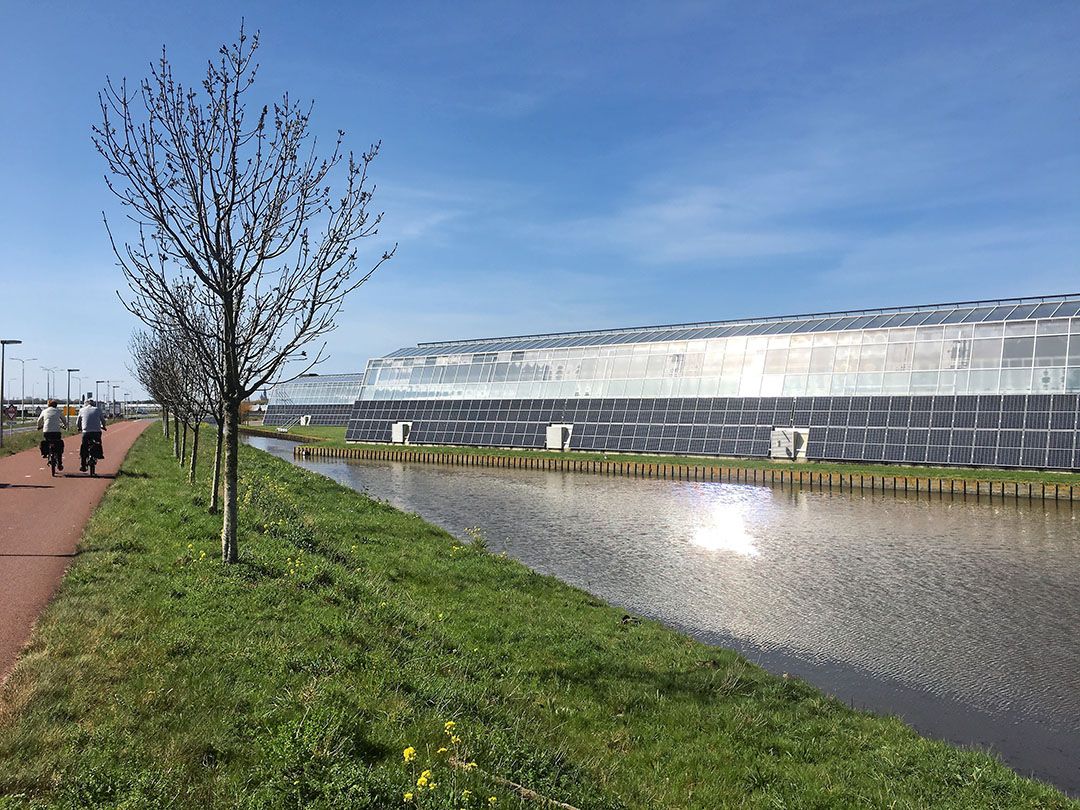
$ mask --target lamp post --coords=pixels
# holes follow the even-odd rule
[[[36,360],[38,358],[18,358],[13,356],[12,359],[21,363],[21,409],[24,417],[26,414],[26,403],[25,380],[25,362]]]
[[[117,398],[116,391],[122,386],[118,384],[113,384],[115,385],[111,385],[112,393],[112,402],[110,412],[115,419],[116,406]]]
[[[0,341],[0,448],[3,448],[3,423],[4,415],[3,410],[4,392],[3,392],[5,372],[4,371],[4,363],[6,348],[7,345],[14,345],[21,344],[22,340],[12,339],[4,339]]]
[[[95,401],[95,405],[99,403],[99,391],[98,386],[102,383],[106,382],[106,380],[95,380],[95,393],[94,397]]]
[[[67,402],[65,410],[65,418],[70,415],[70,407],[71,403],[70,396],[71,373],[81,370],[77,368],[67,368],[67,389],[66,398]]]
[[[51,399],[52,389],[52,373],[56,371],[56,368],[42,366],[41,369],[46,372],[46,400]]]

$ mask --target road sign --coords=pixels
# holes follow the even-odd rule
[[[4,412],[5,416],[9,419],[14,419],[18,413],[18,409],[13,405],[10,404],[4,408]]]

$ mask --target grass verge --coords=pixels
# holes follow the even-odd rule
[[[9,433],[5,430],[3,446],[0,450],[0,457],[11,455],[33,447],[37,447],[42,438],[42,434],[37,430],[25,430]],[[71,438],[79,435],[72,430],[64,431],[64,439],[67,443]]]
[[[566,452],[478,447],[439,446],[429,448],[434,451],[457,454],[514,457],[559,458],[695,466],[721,465],[746,469],[779,469],[812,472],[883,476],[903,476],[990,481],[1080,485],[1080,474],[1053,471],[924,466],[856,463],[802,462],[796,465],[764,459],[646,455],[581,451]],[[379,450],[401,450],[403,446],[365,443],[345,443],[345,427],[293,426],[286,437],[310,439],[333,446],[364,448]],[[246,427],[247,432],[279,438],[284,438],[273,427]],[[410,446],[414,449],[427,449],[422,446]]]
[[[216,562],[218,520],[206,513],[205,485],[189,490],[159,430],[141,436],[88,528],[78,557],[0,698],[0,807],[296,807],[411,808],[544,807],[507,784],[512,782],[577,808],[862,807],[925,808],[1080,808],[1049,787],[1021,778],[988,756],[921,738],[901,722],[851,710],[798,680],[771,676],[732,652],[699,644],[654,623],[632,619],[582,593],[475,545],[465,545],[428,523],[247,447],[243,447],[241,562],[227,569]]]

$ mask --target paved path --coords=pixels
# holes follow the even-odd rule
[[[64,471],[54,478],[36,448],[0,459],[0,682],[7,675],[30,635],[34,622],[57,588],[75,552],[86,524],[134,441],[152,421],[114,423],[102,436],[107,458],[97,464],[97,479],[78,471],[80,435],[65,439]]]

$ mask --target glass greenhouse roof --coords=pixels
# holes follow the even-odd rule
[[[563,348],[681,340],[839,331],[1072,317],[1080,315],[1080,292],[1065,295],[959,302],[927,305],[730,320],[726,321],[556,333],[421,343],[386,355],[385,359],[517,350]]]

